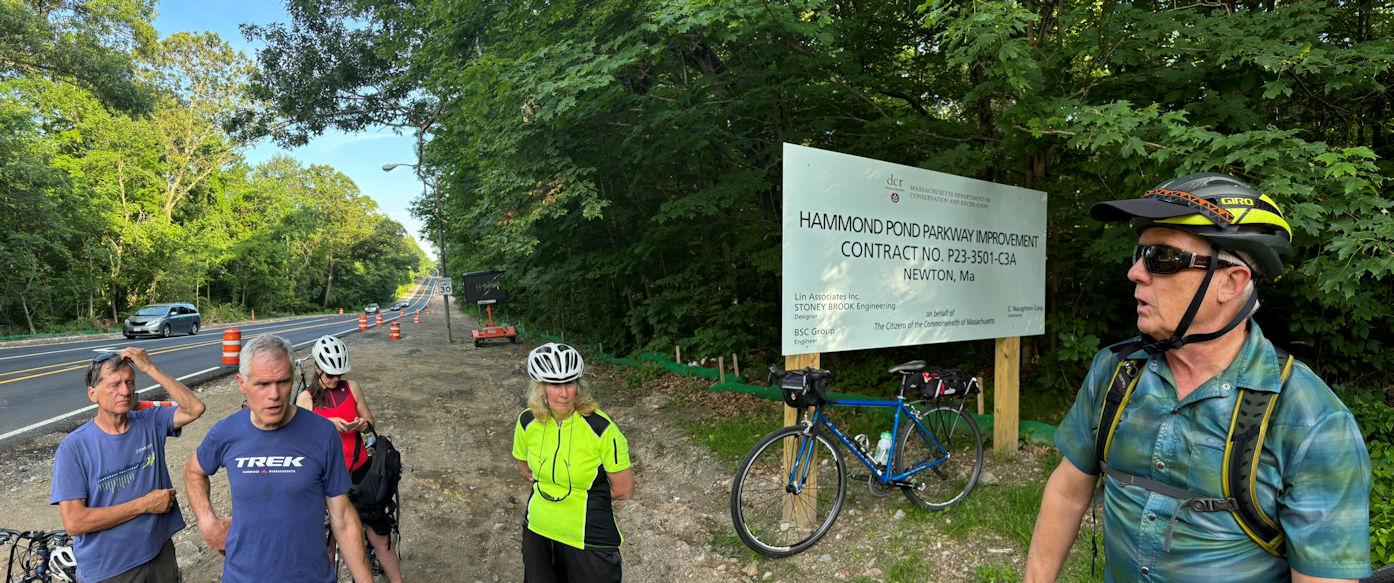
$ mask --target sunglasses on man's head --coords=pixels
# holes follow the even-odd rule
[[[130,362],[128,358],[122,357],[120,352],[103,352],[94,357],[85,376],[88,386],[93,386],[99,379],[99,374],[105,362],[109,361],[113,359],[120,358],[115,366],[119,367],[126,363]]]
[[[94,357],[92,361],[92,365],[97,365],[120,356],[120,352],[107,351],[109,352],[104,352]]]
[[[1217,261],[1219,267],[1238,267],[1242,264],[1223,259],[1214,259],[1210,256],[1197,254],[1166,245],[1139,245],[1135,247],[1132,258],[1134,264],[1141,258],[1147,271],[1153,274],[1173,274],[1190,268],[1206,269],[1210,264],[1212,260]]]

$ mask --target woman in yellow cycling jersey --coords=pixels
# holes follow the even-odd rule
[[[614,518],[612,501],[633,495],[634,479],[626,440],[616,424],[600,410],[588,391],[582,376],[584,365],[580,353],[566,344],[547,343],[533,350],[528,356],[529,389],[528,408],[519,415],[515,425],[513,455],[519,470],[531,485],[522,543],[525,583],[581,583],[622,581],[622,563],[619,549],[622,538]]]

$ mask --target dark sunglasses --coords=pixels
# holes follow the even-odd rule
[[[85,379],[87,386],[92,387],[100,380],[100,374],[105,362],[114,359],[121,358],[114,366],[118,368],[130,362],[129,358],[121,357],[120,352],[103,352],[92,359],[91,363],[85,375]]]
[[[1218,267],[1238,267],[1242,265],[1223,259],[1215,259],[1210,256],[1197,254],[1166,245],[1136,245],[1131,259],[1133,263],[1142,260],[1147,271],[1153,274],[1174,274],[1186,269],[1196,268],[1205,270],[1213,261],[1217,261]]]
[[[543,490],[540,481],[534,481],[534,485],[535,489],[541,497],[548,501],[555,502],[560,502],[569,497],[573,490],[573,486],[571,483],[571,478],[569,460],[562,460],[564,466],[566,470],[568,487],[566,493],[559,497],[553,497]],[[544,458],[539,466],[546,466],[546,460]],[[553,464],[555,466],[555,460]]]
[[[92,363],[94,365],[100,364],[107,361],[120,356],[120,352],[104,352],[93,358]]]

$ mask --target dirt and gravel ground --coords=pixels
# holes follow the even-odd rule
[[[626,383],[627,370],[595,368],[593,380],[602,408],[618,423],[629,439],[638,485],[634,499],[617,502],[615,511],[627,541],[623,550],[626,580],[642,582],[679,581],[971,581],[982,578],[974,566],[990,563],[1018,570],[1026,554],[1020,544],[994,535],[966,542],[945,537],[945,521],[925,519],[898,496],[876,498],[862,485],[850,483],[848,509],[823,542],[798,557],[775,561],[759,559],[735,540],[726,508],[734,465],[692,440],[684,427],[721,408],[769,408],[772,429],[780,418],[776,404],[730,395],[706,395],[696,381],[671,377]],[[468,340],[472,320],[454,311],[455,345],[446,344],[440,303],[421,325],[404,323],[402,342],[388,342],[384,328],[347,336],[353,359],[352,377],[363,385],[381,429],[401,449],[406,470],[401,487],[403,509],[401,529],[406,580],[436,582],[521,582],[519,539],[528,487],[517,473],[510,455],[513,423],[523,406],[525,343],[474,347]],[[61,527],[56,507],[47,505],[53,451],[63,434],[37,436],[0,457],[0,526],[30,529]],[[175,538],[185,581],[195,583],[219,580],[222,557],[204,547],[183,494],[182,466],[213,423],[238,408],[242,399],[230,376],[196,388],[209,408],[203,419],[185,428],[183,437],[168,441],[168,458],[188,527]],[[1028,452],[1024,459],[988,461],[993,481],[1034,480],[1039,452]],[[213,477],[214,504],[226,515],[229,506],[225,473]],[[903,560],[908,548],[915,561]]]

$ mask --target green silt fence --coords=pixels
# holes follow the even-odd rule
[[[674,374],[685,377],[695,377],[713,380],[720,379],[720,371],[715,368],[689,366],[675,361],[664,354],[642,353],[635,358],[618,357],[598,350],[586,350],[586,356],[612,365],[636,369],[642,369],[646,363],[653,363]],[[773,401],[782,401],[782,395],[777,387],[751,385],[744,376],[727,375],[727,381],[713,384],[707,391],[714,393],[735,393],[746,394]],[[1019,434],[1023,440],[1038,444],[1052,444],[1055,427],[1038,421],[1022,420],[1019,424]],[[992,435],[994,419],[990,414],[974,415],[985,438]],[[852,399],[879,400],[885,398],[852,393],[830,392],[834,399]],[[548,341],[561,343],[562,339],[542,332],[533,335]],[[516,326],[519,332],[526,333],[522,326]]]

